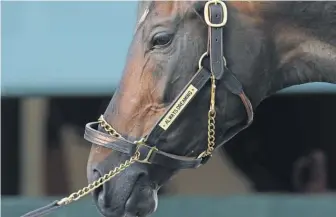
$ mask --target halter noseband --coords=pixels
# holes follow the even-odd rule
[[[148,135],[136,141],[131,141],[126,139],[120,134],[101,116],[97,122],[93,122],[86,124],[84,138],[91,143],[105,147],[129,155],[130,159],[126,161],[86,187],[60,200],[26,214],[20,217],[35,217],[44,215],[59,207],[70,203],[77,200],[99,187],[135,162],[160,165],[172,169],[179,169],[196,168],[205,163],[209,158],[214,150],[222,145],[240,131],[250,125],[253,119],[253,109],[249,99],[244,92],[241,84],[227,67],[225,58],[223,54],[223,29],[227,21],[227,8],[224,2],[217,0],[210,0],[205,4],[204,13],[204,17],[205,21],[208,26],[208,49],[201,57],[199,61],[199,69],[185,87],[175,99],[166,112],[152,129]],[[201,90],[205,86],[210,79],[210,107],[208,113],[208,145],[206,149],[196,157],[179,156],[159,150],[155,145],[160,137],[173,123],[192,100]],[[223,142],[215,147],[215,122],[216,114],[215,105],[216,81],[221,81],[230,92],[240,97],[247,112],[247,123],[243,126],[237,128],[232,131]],[[204,63],[209,63],[209,67],[204,67]],[[98,130],[99,126],[107,133]]]

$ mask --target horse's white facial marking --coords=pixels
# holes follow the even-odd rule
[[[134,33],[136,33],[139,28],[141,25],[145,20],[149,13],[149,8],[146,8],[143,14],[140,18],[138,22],[137,26]]]
[[[138,25],[139,25],[144,21],[147,16],[149,12],[149,8],[146,8],[143,14],[140,19],[139,18]]]

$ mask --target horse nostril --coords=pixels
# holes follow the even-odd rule
[[[123,214],[118,212],[123,212],[123,209],[119,210],[117,210],[113,209],[112,198],[111,189],[112,191],[111,183],[107,182],[93,190],[92,194],[93,198],[93,200],[98,210],[102,216],[120,216]],[[103,177],[104,173],[103,173],[98,169],[94,168],[91,174],[92,181],[95,181],[102,177]]]

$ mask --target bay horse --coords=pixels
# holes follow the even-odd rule
[[[106,110],[97,122],[87,123],[84,138],[93,143],[87,165],[87,177],[91,185],[57,202],[58,206],[70,203],[91,192],[99,212],[106,217],[117,217],[148,216],[156,210],[158,205],[157,190],[182,169],[196,168],[207,162],[214,150],[219,148],[252,123],[254,109],[266,98],[284,88],[310,82],[321,82],[336,83],[336,2],[279,2],[275,1],[263,2],[244,1],[240,2],[212,0],[208,1],[151,1],[139,2],[136,27],[121,81]]]
[[[144,160],[151,161],[146,163],[135,163],[113,179],[94,191],[93,196],[99,211],[105,216],[147,216],[157,208],[157,189],[180,170],[199,166],[194,159],[201,159],[200,164],[205,163],[213,149],[220,147],[251,123],[254,109],[267,97],[286,87],[311,82],[323,82],[336,83],[336,2],[235,2],[229,1],[223,6],[217,1],[204,2],[194,1],[150,1],[139,4],[137,25],[120,85],[100,121],[101,133],[99,137],[88,130],[85,138],[93,144],[88,162],[87,172],[89,181],[93,182],[131,157],[134,151],[119,150],[131,148],[129,144],[143,137],[140,154]],[[104,125],[109,127],[113,133],[129,142],[105,136]],[[205,68],[211,75],[208,82],[204,84],[202,75]],[[209,27],[209,23],[214,22],[219,25],[222,20],[226,26],[214,25]],[[179,109],[189,103],[182,113]]]

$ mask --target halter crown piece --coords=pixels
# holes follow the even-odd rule
[[[138,140],[134,141],[127,140],[110,125],[101,114],[97,122],[88,123],[85,128],[84,138],[91,143],[115,150],[122,153],[127,154],[130,158],[97,180],[85,187],[60,200],[57,200],[48,205],[28,213],[20,217],[36,217],[43,216],[62,206],[69,204],[80,199],[110,180],[118,174],[135,163],[151,164],[155,164],[174,169],[179,169],[196,168],[205,163],[211,156],[213,151],[225,143],[225,141],[215,147],[215,126],[216,110],[215,106],[216,98],[216,84],[220,79],[228,90],[232,93],[240,97],[247,112],[247,124],[236,129],[233,133],[229,134],[227,140],[249,125],[253,119],[253,109],[251,104],[244,92],[241,84],[227,67],[223,52],[223,28],[227,21],[227,8],[224,2],[217,0],[210,0],[205,4],[204,11],[204,17],[205,21],[208,26],[208,46],[207,51],[199,58],[199,69],[196,73],[173,102],[148,135]],[[208,134],[207,149],[195,157],[180,156],[165,152],[156,148],[159,137],[170,127],[192,100],[208,82],[210,80],[210,104],[208,114]],[[210,70],[202,66],[205,61],[209,62]],[[99,126],[105,132],[98,131]]]

